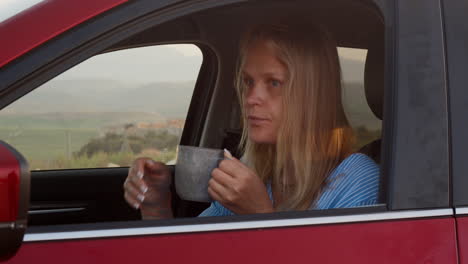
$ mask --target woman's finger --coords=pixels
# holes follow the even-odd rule
[[[143,178],[143,177],[145,170],[145,161],[149,159],[147,158],[137,158],[133,163],[129,171],[129,176],[135,176],[138,178]]]
[[[211,198],[216,201],[221,202],[221,198],[218,193],[217,193],[210,187],[208,187],[208,193]]]
[[[126,192],[130,197],[139,201],[142,202],[144,201],[145,197],[144,193],[142,193],[138,187],[134,186],[133,182],[129,181],[126,181],[124,185],[125,194]]]
[[[212,172],[211,174],[213,179],[218,183],[222,185],[227,189],[230,189],[236,182],[234,178],[230,175],[222,171],[221,169],[215,168]]]
[[[127,192],[125,192],[124,197],[128,204],[132,206],[133,208],[138,209],[140,208],[141,204],[140,202],[139,202],[135,199],[128,195]]]
[[[221,203],[222,205],[224,202],[224,200],[220,194],[216,192],[213,188],[209,186],[208,189],[208,193],[212,199]]]
[[[129,175],[131,176],[127,177],[127,181],[131,182],[133,184],[135,188],[137,188],[144,194],[148,191],[148,187],[146,184],[143,179],[136,175]]]
[[[223,159],[219,164],[218,168],[223,171],[223,172],[232,176],[235,178],[238,174],[245,170],[244,166],[242,166],[242,164],[240,161],[232,159],[233,160]]]
[[[227,195],[228,197],[228,190],[221,184],[214,179],[213,178],[209,180],[208,187],[208,191],[213,193],[215,197],[212,196],[212,198],[222,203],[224,203],[226,200]]]

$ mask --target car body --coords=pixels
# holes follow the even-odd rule
[[[467,147],[468,126],[464,120],[468,101],[464,87],[467,82],[468,51],[464,45],[468,39],[468,22],[464,16],[468,8],[465,0],[434,0],[404,1],[400,0],[268,1],[223,0],[181,1],[176,0],[102,1],[51,0],[42,2],[0,23],[1,49],[0,56],[0,107],[4,108],[54,77],[96,54],[135,47],[168,43],[195,43],[204,54],[180,144],[221,148],[226,133],[217,128],[227,128],[235,95],[232,85],[238,40],[242,31],[250,25],[282,14],[291,17],[300,17],[325,24],[337,38],[339,46],[370,49],[376,40],[384,55],[384,77],[380,88],[384,94],[381,165],[384,198],[381,204],[372,207],[225,217],[194,218],[202,205],[180,200],[176,202],[177,220],[139,221],[138,213],[127,205],[123,199],[122,185],[129,168],[31,171],[31,191],[20,190],[21,198],[30,195],[29,223],[19,247],[0,254],[10,256],[6,263],[29,263],[36,262],[59,263],[105,262],[120,263],[151,261],[178,263],[237,263],[241,262],[292,263],[312,261],[330,263],[468,263],[468,217],[468,194],[464,190],[468,183],[464,151]],[[3,226],[3,232],[11,232],[11,228]]]

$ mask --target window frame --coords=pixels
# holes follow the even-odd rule
[[[406,1],[396,1],[394,10],[395,22],[386,21],[386,27],[393,27],[394,37],[390,41],[386,34],[386,46],[385,98],[383,130],[383,144],[382,155],[383,159],[382,170],[387,181],[387,205],[390,210],[424,209],[435,208],[448,208],[450,204],[450,195],[448,115],[444,53],[444,47],[442,27],[441,7],[439,0],[432,0],[417,4]],[[389,34],[393,30],[389,30],[385,33]],[[386,2],[391,5],[390,1]]]
[[[465,187],[468,186],[468,177],[465,176],[468,171],[468,164],[466,161],[466,151],[468,144],[466,137],[468,133],[468,126],[466,122],[466,115],[468,112],[468,101],[466,91],[466,84],[468,81],[468,76],[465,71],[468,66],[468,50],[464,44],[468,42],[468,33],[467,20],[464,13],[468,8],[468,3],[465,1],[449,0],[451,1],[442,1],[445,43],[446,47],[446,55],[448,90],[448,101],[450,105],[449,111],[450,115],[450,130],[451,136],[450,141],[451,153],[451,168],[452,178],[451,187],[453,190],[453,207],[464,207],[468,206],[468,194]]]

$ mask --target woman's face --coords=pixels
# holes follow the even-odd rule
[[[252,141],[263,144],[275,144],[281,121],[282,105],[282,91],[288,75],[287,69],[284,64],[278,60],[273,45],[268,41],[259,40],[251,44],[247,51],[242,73],[244,83],[246,88],[244,102],[245,113],[247,114],[247,123],[249,132],[249,136]]]

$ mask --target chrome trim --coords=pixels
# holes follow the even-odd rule
[[[455,213],[455,215],[459,215],[468,214],[468,207],[458,207],[454,209]]]
[[[93,238],[116,237],[151,235],[203,232],[251,229],[279,227],[307,226],[311,225],[344,223],[359,222],[367,222],[389,220],[449,216],[453,216],[453,210],[449,208],[445,209],[390,212],[342,216],[334,216],[314,217],[294,219],[265,220],[238,222],[233,222],[186,225],[173,226],[151,227],[129,228],[83,231],[57,232],[47,233],[25,234],[24,242],[41,241]]]
[[[76,212],[85,210],[86,209],[81,207],[79,208],[70,208],[52,209],[47,209],[29,210],[28,213],[30,215],[42,214],[57,213]]]

